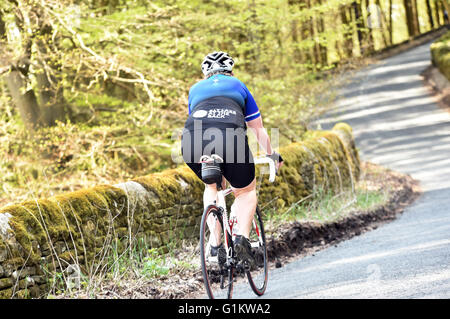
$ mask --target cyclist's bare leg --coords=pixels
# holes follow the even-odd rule
[[[216,246],[220,245],[222,236],[221,227],[219,221],[214,218],[213,215],[210,215],[207,221],[208,226],[212,235],[213,234],[215,235],[210,237],[210,241],[211,245]],[[205,184],[205,188],[203,197],[204,207],[205,208],[210,205],[214,203],[217,199],[217,189],[216,184]],[[226,188],[225,187],[226,182],[224,177],[222,180],[222,188]]]
[[[232,188],[235,196],[234,207],[236,214],[238,222],[238,234],[248,238],[252,226],[252,222],[256,208],[257,204],[256,183],[256,179],[254,179],[249,185],[243,188]]]

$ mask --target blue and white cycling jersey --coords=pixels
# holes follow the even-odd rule
[[[207,79],[201,80],[191,87],[188,100],[189,114],[191,114],[192,110],[201,102],[214,97],[223,97],[232,99],[242,108],[246,122],[253,120],[259,117],[260,115],[259,109],[252,95],[242,81],[232,76],[218,74],[212,76]]]

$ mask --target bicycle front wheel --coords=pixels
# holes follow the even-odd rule
[[[211,246],[216,246],[223,238],[223,225],[222,214],[219,208],[214,205],[209,205],[204,211],[202,217],[200,229],[200,252],[203,281],[208,297],[212,299],[226,298],[230,299],[232,297],[233,285],[233,273],[234,269],[232,265],[227,262],[227,254],[224,248],[219,249],[215,251],[211,251]]]
[[[253,253],[255,257],[256,261],[256,266],[251,268],[247,273],[248,281],[251,287],[255,294],[259,296],[263,295],[265,291],[267,286],[268,276],[268,258],[266,241],[262,218],[259,208],[257,206],[252,224],[252,228],[249,235],[249,238]]]

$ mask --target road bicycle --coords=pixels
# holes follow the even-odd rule
[[[266,240],[261,213],[258,206],[255,212],[249,238],[256,264],[250,267],[238,259],[233,245],[234,231],[238,226],[236,217],[232,207],[229,219],[225,197],[233,192],[231,187],[222,190],[222,176],[219,163],[223,162],[219,156],[214,154],[210,156],[202,156],[200,162],[207,167],[221,178],[216,183],[218,190],[217,201],[205,208],[202,216],[200,230],[200,252],[203,281],[208,297],[212,299],[221,298],[232,298],[233,286],[236,275],[247,276],[248,281],[254,293],[259,296],[263,295],[267,287],[268,275],[268,260]],[[254,164],[269,164],[269,181],[274,182],[276,173],[275,162],[267,157],[258,157],[254,159]],[[223,246],[215,254],[211,253],[211,247],[214,242],[222,241]],[[267,167],[261,167],[260,173],[267,173]]]

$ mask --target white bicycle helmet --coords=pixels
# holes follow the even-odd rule
[[[218,52],[214,52],[207,55],[204,59],[201,65],[202,70],[203,74],[207,77],[209,75],[214,72],[231,72],[234,65],[233,59],[225,52],[220,51]]]

